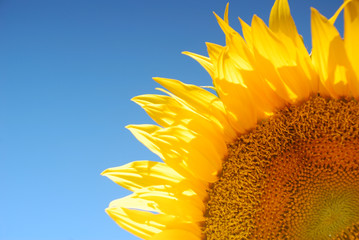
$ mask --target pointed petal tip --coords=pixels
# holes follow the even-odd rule
[[[106,209],[105,207],[105,211],[108,216],[110,216],[117,224],[116,217],[117,219],[116,212],[116,208],[118,211],[118,208],[111,207],[110,204]]]
[[[228,15],[229,9],[229,1],[226,5],[224,16],[224,20],[228,25],[229,21]]]
[[[220,15],[215,14],[217,13],[213,11],[213,13],[215,16],[218,22],[219,20],[219,19],[223,21],[221,17],[218,16]]]
[[[318,19],[320,19],[325,22],[329,21],[328,20],[326,17],[321,14],[318,10],[313,7],[310,8],[311,12],[311,21],[312,23],[310,24],[313,24],[313,23],[314,21],[318,21]],[[313,28],[313,25],[312,26],[312,27]],[[312,31],[314,30],[312,29]]]
[[[156,82],[162,85],[161,83],[170,81],[170,79],[159,77],[153,77],[152,79]]]
[[[130,99],[131,101],[137,104],[142,107],[145,105],[145,101],[144,99],[145,95],[140,95],[136,96]]]
[[[127,125],[124,127],[132,132],[132,130],[136,130],[136,125],[134,124],[131,124]]]
[[[133,97],[130,99],[132,102],[138,103],[136,102],[137,96]]]
[[[107,207],[106,209],[105,207],[105,211],[111,218],[113,214],[112,210],[113,212],[113,208]]]
[[[262,20],[259,16],[258,17],[255,13],[252,18],[252,23],[253,25],[253,21],[262,21]]]
[[[195,54],[194,53],[187,51],[182,51],[181,54],[191,57]]]
[[[229,9],[229,2],[227,2],[225,10],[227,13]]]
[[[159,77],[152,77],[153,80],[157,82],[159,80],[163,78]]]
[[[100,173],[101,176],[106,176],[106,175],[108,171],[108,169],[105,170]]]
[[[334,14],[329,20],[330,23],[334,25],[335,22],[337,18],[343,10],[348,3],[353,1],[351,0],[344,0],[343,4],[340,6]]]
[[[159,87],[155,88],[155,90],[163,92],[165,92],[165,90],[161,88],[157,88]]]
[[[111,171],[112,173],[114,168],[108,168],[106,169],[99,174],[102,176],[104,176],[110,178],[111,174]]]
[[[311,13],[316,12],[314,13],[319,13],[319,12],[316,8],[312,7],[310,7],[310,9]]]
[[[217,45],[215,43],[207,42],[205,42],[205,44],[207,48],[211,48],[212,46]]]

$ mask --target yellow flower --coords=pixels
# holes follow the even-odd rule
[[[131,125],[127,127],[139,141],[160,157],[165,162],[138,161],[105,170],[103,174],[120,185],[132,191],[131,195],[111,202],[106,211],[121,227],[144,239],[345,239],[359,239],[359,102],[359,0],[347,0],[331,19],[327,19],[313,8],[311,17],[312,35],[312,54],[308,54],[291,16],[287,0],[276,0],[270,15],[269,27],[255,15],[250,26],[240,19],[244,38],[228,25],[228,4],[223,20],[216,15],[219,24],[226,36],[226,46],[207,43],[209,57],[183,52],[199,62],[212,77],[216,95],[200,87],[169,79],[155,78],[165,89],[158,89],[168,95],[144,95],[133,98],[154,120],[158,125]],[[340,36],[333,23],[344,8],[344,39]]]

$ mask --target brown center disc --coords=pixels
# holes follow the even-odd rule
[[[314,239],[355,239],[359,237],[359,107],[358,101],[348,99],[326,99],[316,96],[297,106],[291,106],[278,112],[272,117],[262,122],[250,133],[240,136],[233,144],[229,145],[229,155],[223,164],[223,170],[218,181],[213,184],[209,191],[209,199],[207,203],[206,220],[203,230],[207,239],[301,239],[305,240]]]

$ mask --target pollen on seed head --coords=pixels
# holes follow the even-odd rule
[[[229,145],[229,157],[224,161],[222,173],[218,181],[214,183],[209,191],[209,199],[207,203],[206,220],[203,230],[206,239],[332,239],[340,238],[355,239],[359,236],[359,181],[359,103],[352,99],[325,99],[318,95],[299,105],[288,107],[278,112],[260,124],[250,133],[239,137],[233,144]]]

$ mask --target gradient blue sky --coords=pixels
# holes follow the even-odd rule
[[[150,79],[155,76],[179,79],[185,82],[210,86],[211,81],[208,75],[196,62],[180,53],[186,50],[206,55],[205,41],[224,44],[224,37],[214,18],[212,10],[222,16],[227,0],[183,0],[179,1],[149,0],[128,1],[120,0],[0,0],[0,210],[0,240],[94,240],[137,239],[120,228],[103,212],[110,201],[130,193],[99,174],[105,169],[136,160],[159,160],[156,156],[135,140],[123,126],[133,123],[138,124],[151,122],[144,112],[129,99],[134,96],[146,93],[155,93],[154,88],[159,86]],[[292,0],[290,4],[294,18],[308,48],[310,49],[310,6],[313,6],[329,18],[341,4],[340,0],[314,0],[310,1]],[[239,32],[238,15],[248,22],[255,13],[267,22],[273,1],[265,0],[236,0],[230,2],[230,23]],[[342,29],[342,21],[338,21],[338,27]]]

